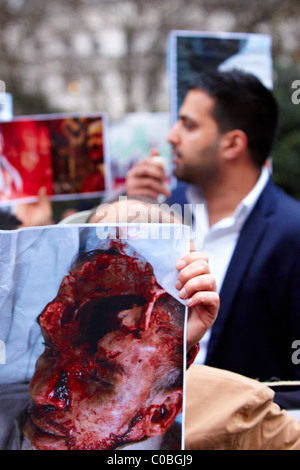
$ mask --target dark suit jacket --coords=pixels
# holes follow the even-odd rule
[[[293,342],[300,339],[300,203],[287,195],[270,180],[243,227],[225,277],[220,294],[220,310],[216,321],[212,329],[207,355],[206,364],[218,368],[230,370],[261,381],[278,380],[300,380],[300,365],[293,363],[292,356],[295,351],[292,347]],[[300,407],[300,392],[292,389],[289,395],[278,393],[275,400],[282,406],[289,408]],[[168,203],[187,203],[184,197],[184,187],[179,186]],[[284,397],[289,397],[287,402]]]

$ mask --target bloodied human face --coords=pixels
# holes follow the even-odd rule
[[[159,286],[149,263],[136,257],[125,255],[116,241],[110,250],[90,252],[74,266],[63,280],[56,298],[46,306],[39,318],[45,343],[45,350],[38,360],[30,388],[32,402],[24,434],[31,442],[34,448],[70,450],[85,449],[113,449],[123,444],[162,434],[169,428],[181,410],[182,393],[183,333],[184,307]]]

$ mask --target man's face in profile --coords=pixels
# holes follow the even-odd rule
[[[81,262],[64,278],[56,298],[46,306],[39,319],[45,343],[45,351],[37,361],[36,370],[30,385],[32,403],[29,420],[25,428],[25,434],[36,449],[112,449],[128,442],[135,442],[145,437],[162,434],[173,422],[181,407],[181,395],[176,386],[170,386],[177,390],[174,407],[165,404],[171,400],[162,385],[171,372],[181,378],[182,360],[183,307],[158,285],[150,265],[144,261],[119,253],[97,253],[90,255],[89,259]],[[172,362],[177,353],[178,359],[177,369]],[[177,316],[176,322],[171,321],[171,314]]]

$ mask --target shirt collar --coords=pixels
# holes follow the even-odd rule
[[[208,215],[206,209],[205,199],[201,190],[195,186],[189,186],[187,193],[187,198],[189,203],[193,204],[204,204],[205,210],[205,221],[207,225],[207,231],[214,230],[218,228],[222,228],[235,226],[239,229],[241,227],[250,213],[253,209],[267,183],[269,179],[270,175],[270,171],[267,167],[263,167],[261,173],[257,182],[250,192],[246,196],[238,205],[232,215],[223,219],[216,223],[213,227],[209,228],[208,219]]]
[[[246,208],[247,212],[247,215],[251,212],[266,185],[268,181],[270,176],[270,172],[268,168],[264,167],[263,167],[259,178],[256,184],[253,188],[237,207],[235,213],[236,215],[241,209],[242,208]]]

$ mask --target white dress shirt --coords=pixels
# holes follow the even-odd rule
[[[219,221],[211,227],[209,225],[209,220],[205,201],[198,188],[194,186],[189,187],[187,193],[188,202],[193,205],[193,209],[196,204],[204,204],[204,215],[203,220],[204,242],[204,246],[197,246],[197,240],[195,240],[196,250],[204,251],[208,255],[210,270],[216,280],[218,294],[220,292],[224,278],[236,245],[239,234],[247,218],[251,212],[266,185],[270,175],[269,169],[264,167],[256,184],[246,197],[241,201],[232,215]],[[200,351],[194,362],[204,364],[207,351],[207,347],[210,336],[210,329],[201,341]]]

